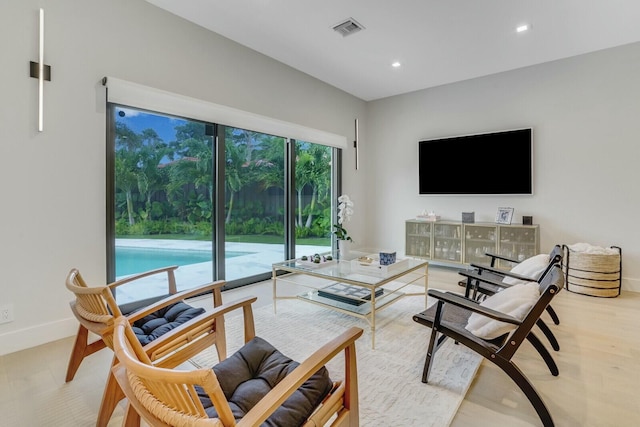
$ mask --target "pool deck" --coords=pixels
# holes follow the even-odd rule
[[[283,244],[267,244],[228,242],[224,245],[227,252],[245,252],[249,254],[227,258],[225,267],[227,281],[272,271],[272,263],[284,261]],[[130,302],[146,297],[166,293],[167,288],[166,275],[159,275],[143,279],[130,285],[122,285],[117,292],[117,299],[119,304]],[[210,251],[212,246],[211,242],[205,241],[146,239],[116,239],[116,247],[154,248],[165,249]],[[185,289],[212,281],[212,269],[211,262],[204,262],[179,267],[176,271],[176,280],[179,291]],[[309,245],[296,245],[296,257],[318,253],[328,252],[329,248]]]

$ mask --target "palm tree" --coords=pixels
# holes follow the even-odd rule
[[[206,218],[210,218],[212,206],[213,189],[212,143],[209,137],[203,136],[203,140],[190,137],[185,140],[178,140],[174,145],[176,159],[163,166],[168,169],[169,182],[167,186],[167,197],[178,210],[181,217],[186,220],[191,216],[189,210],[190,203],[196,203],[200,212]],[[196,193],[199,191],[207,196],[204,202],[201,197],[189,190],[192,185]],[[185,137],[186,133],[177,132],[176,136]]]
[[[230,223],[234,205],[235,195],[243,188],[247,181],[243,168],[247,168],[246,155],[246,146],[240,143],[236,143],[235,138],[233,138],[233,128],[227,128],[228,135],[225,139],[225,155],[226,159],[225,170],[225,181],[229,195],[229,200],[227,208],[227,214],[225,218],[225,224]]]
[[[307,220],[305,226],[307,228],[312,227],[313,216],[316,211],[316,203],[320,193],[323,190],[328,191],[330,184],[330,166],[331,156],[329,147],[311,143],[307,151],[311,158],[311,162],[305,166],[309,168],[308,175],[310,179],[309,183],[312,187],[312,197],[309,206]]]
[[[133,200],[133,192],[138,185],[138,161],[139,163],[138,151],[141,145],[141,140],[138,134],[137,134],[123,123],[116,123],[115,158],[115,185],[116,191],[121,191],[125,194],[126,209],[129,225],[135,224]]]
[[[328,200],[331,180],[330,174],[331,152],[329,147],[311,143],[303,142],[296,142],[296,163],[295,168],[297,200],[298,205],[297,210],[297,225],[311,228],[315,214],[321,211],[318,207],[320,199],[324,202]],[[305,207],[303,207],[303,191],[308,185],[311,189],[312,193],[310,203]],[[302,215],[306,212],[307,216],[306,221],[303,225]]]
[[[226,168],[225,173],[226,182],[229,193],[229,201],[225,223],[230,223],[234,209],[235,196],[242,190],[253,184],[257,190],[262,191],[272,187],[283,188],[284,184],[284,161],[283,138],[256,132],[232,128],[227,128],[225,135]]]
[[[301,150],[297,150],[295,169],[295,181],[297,197],[297,214],[296,225],[302,227],[303,225],[303,221],[302,217],[304,209],[303,208],[303,190],[308,185],[313,185],[313,177],[311,172],[312,168],[313,158],[307,151]]]
[[[166,185],[166,178],[164,173],[164,169],[160,167],[162,159],[170,157],[172,151],[153,129],[144,129],[141,134],[141,147],[139,151],[138,186],[140,193],[145,199],[145,211],[147,218],[151,208],[151,199],[155,191],[163,190]]]

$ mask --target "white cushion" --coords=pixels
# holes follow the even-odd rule
[[[538,284],[534,282],[527,282],[515,285],[505,289],[489,297],[480,303],[480,305],[512,316],[520,320],[522,320],[540,297]],[[478,313],[472,313],[465,328],[474,335],[486,339],[493,339],[498,337],[515,329],[517,325],[507,323],[495,320]]]
[[[533,280],[537,280],[538,276],[542,273],[549,263],[549,254],[539,254],[524,260],[515,266],[510,270],[511,272],[522,276],[529,277]],[[505,277],[502,282],[511,285],[525,282],[522,280],[510,277]]]
[[[590,254],[613,255],[618,255],[619,253],[617,250],[611,247],[608,248],[592,245],[588,243],[576,243],[568,246],[571,251],[576,252],[581,252]]]

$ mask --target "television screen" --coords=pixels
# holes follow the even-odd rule
[[[524,128],[497,132],[457,136],[419,141],[419,194],[425,195],[533,195],[532,180],[533,167],[532,160],[532,128]]]

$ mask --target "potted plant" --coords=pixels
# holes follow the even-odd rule
[[[335,234],[337,240],[340,257],[343,258],[349,253],[349,242],[353,242],[353,240],[346,229],[343,224],[349,221],[353,213],[353,203],[347,194],[339,196],[338,201],[338,223],[334,225],[334,229],[333,233]]]

